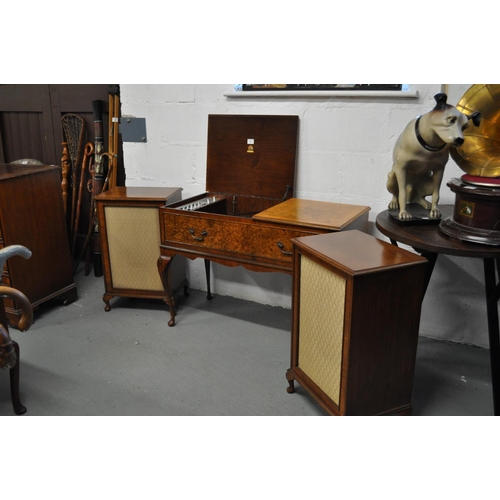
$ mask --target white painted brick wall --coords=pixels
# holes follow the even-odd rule
[[[342,97],[325,99],[309,98],[253,98],[237,99],[224,97],[224,93],[233,90],[233,84],[201,84],[135,85],[121,84],[122,115],[146,118],[147,143],[124,143],[124,152],[127,186],[182,186],[184,199],[205,191],[207,118],[210,113],[253,114],[295,114],[299,116],[299,144],[295,195],[301,198],[367,205],[371,207],[370,220],[374,221],[377,214],[386,209],[390,196],[385,187],[387,175],[391,168],[392,148],[398,136],[411,119],[431,109],[435,104],[433,96],[443,88],[440,84],[409,85],[411,90],[418,90],[419,96],[415,99]],[[424,302],[420,333],[431,337],[484,346],[488,346],[481,261],[440,256]],[[214,293],[289,308],[291,304],[291,278],[283,274],[250,272],[242,268],[228,268],[212,263],[212,289]],[[189,261],[188,277],[193,288],[206,290],[203,260]],[[441,203],[454,203],[454,195],[446,186],[447,180],[464,174],[451,160],[447,167],[441,191]],[[459,84],[447,87],[450,102],[455,104],[471,84]],[[373,226],[373,234],[384,239]]]

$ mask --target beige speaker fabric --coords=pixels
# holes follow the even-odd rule
[[[346,281],[335,274],[305,257],[301,256],[299,350],[298,365],[338,406],[340,402],[340,392],[345,301],[346,289]]]
[[[105,206],[105,214],[113,288],[129,288],[139,290],[163,291],[163,286],[157,268],[157,262],[160,255],[160,240],[159,217],[157,208],[139,207],[125,207]]]

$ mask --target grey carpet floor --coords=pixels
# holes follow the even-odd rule
[[[285,374],[290,362],[291,311],[222,296],[207,301],[203,292],[191,290],[189,297],[178,296],[179,308],[176,327],[168,327],[169,314],[162,301],[114,298],[110,312],[105,312],[102,297],[104,290],[103,279],[79,272],[75,277],[79,299],[65,306],[55,301],[42,305],[35,313],[35,322],[29,331],[23,333],[11,328],[11,334],[21,347],[21,400],[28,409],[27,416],[325,416],[325,412],[297,383],[295,394],[288,394]],[[413,397],[414,415],[493,415],[488,349],[437,341],[421,336],[419,340]],[[0,415],[13,415],[10,399],[8,374],[5,370],[0,376]]]

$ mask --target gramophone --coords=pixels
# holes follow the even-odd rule
[[[464,131],[464,142],[462,146],[450,148],[450,155],[465,174],[459,179],[453,178],[446,184],[455,195],[455,202],[453,216],[441,221],[439,227],[442,232],[453,238],[482,244],[500,246],[500,84],[475,84],[470,87],[455,107],[463,113],[481,112],[481,122],[479,127],[470,127]]]

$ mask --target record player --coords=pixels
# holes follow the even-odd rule
[[[211,299],[210,284],[210,261],[229,266],[242,266],[252,271],[292,273],[292,238],[363,227],[368,221],[369,207],[298,199],[294,198],[294,183],[297,152],[298,115],[229,115],[213,114],[208,116],[206,191],[190,198],[160,207],[161,254],[158,264],[159,273],[168,296],[171,316],[169,327],[175,324],[174,304],[170,289],[168,272],[171,261],[178,254],[192,259],[204,258],[207,275],[207,298]]]
[[[446,184],[455,194],[455,203],[453,216],[441,221],[440,230],[452,238],[476,243],[500,246],[500,84],[475,84],[470,87],[456,106],[461,112],[468,113],[473,109],[481,113],[481,120],[479,131],[470,129],[464,131],[464,144],[459,148],[451,148],[450,153],[452,158],[465,173],[460,179],[452,179]]]

